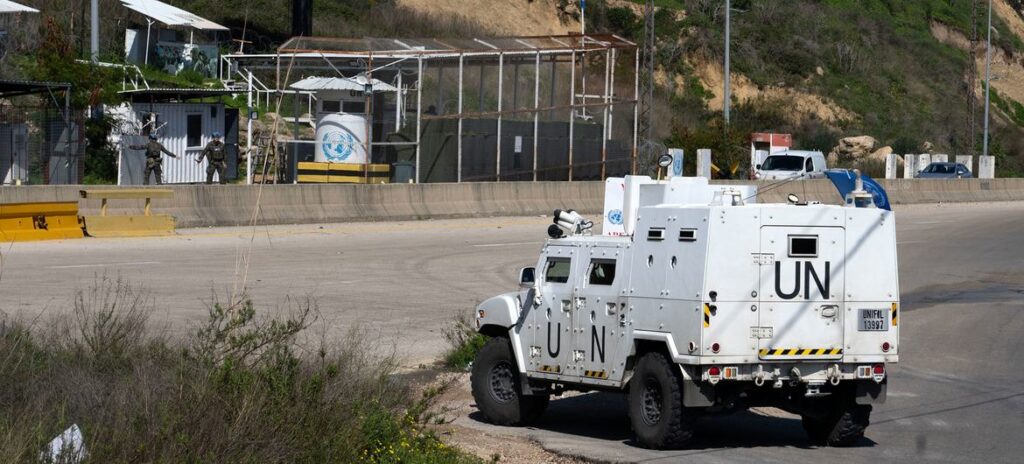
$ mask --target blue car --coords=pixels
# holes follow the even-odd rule
[[[966,166],[961,163],[943,162],[933,162],[917,173],[914,178],[931,179],[943,179],[966,178],[972,178],[973,176],[971,172]]]

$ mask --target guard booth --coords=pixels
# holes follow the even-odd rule
[[[227,167],[226,176],[229,182],[238,178],[239,154],[239,111],[219,103],[203,103],[204,98],[230,94],[224,89],[141,89],[122,92],[129,95],[132,101],[119,107],[108,109],[107,113],[117,121],[113,133],[119,153],[118,160],[118,185],[142,185],[145,165],[145,150],[131,150],[130,145],[144,145],[148,140],[148,136],[155,133],[162,144],[179,158],[163,155],[163,182],[170,184],[191,184],[205,182],[208,159],[199,164],[195,163],[214,132],[221,132],[227,151]]]

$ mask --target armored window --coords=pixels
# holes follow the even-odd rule
[[[686,242],[692,242],[696,241],[697,237],[697,233],[696,229],[681,229],[679,233],[679,241]]]
[[[569,279],[571,268],[571,261],[567,258],[548,258],[545,270],[545,281],[549,283],[567,283]]]
[[[593,260],[591,264],[588,283],[592,285],[612,285],[614,281],[616,264],[614,260]]]
[[[791,257],[818,257],[818,236],[789,235],[789,250],[788,255]]]
[[[660,227],[656,228],[652,228],[648,230],[647,237],[649,241],[659,241],[664,240],[665,236],[665,229]]]
[[[188,114],[186,121],[186,129],[187,147],[202,147],[203,119],[202,114]]]
[[[341,102],[339,101],[324,100],[322,103],[322,111],[326,113],[337,113],[341,112]]]

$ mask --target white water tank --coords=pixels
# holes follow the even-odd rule
[[[364,116],[349,114],[328,114],[319,119],[316,130],[315,161],[319,162],[367,164],[366,148],[364,143],[367,133],[367,124]]]

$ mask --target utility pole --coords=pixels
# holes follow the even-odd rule
[[[724,122],[728,128],[730,121],[731,91],[730,84],[730,42],[731,4],[731,0],[725,0],[725,29],[724,76],[724,87],[723,112]]]
[[[653,137],[653,103],[655,56],[655,25],[654,0],[647,0],[645,4],[644,17],[645,23],[640,58],[641,62],[638,67],[639,92],[638,141],[641,149],[638,170],[635,174],[647,174],[653,169],[655,161],[662,153],[655,153]]]
[[[977,126],[976,119],[977,107],[976,84],[978,77],[978,73],[976,56],[979,42],[978,27],[978,0],[971,0],[972,9],[971,18],[972,31],[968,64],[967,95],[968,112],[967,129],[967,134],[965,138],[965,143],[970,143],[964,153],[973,154],[977,146]]]
[[[99,60],[99,0],[91,0],[91,59],[93,64],[97,64]]]
[[[984,122],[983,149],[982,156],[988,156],[989,144],[990,102],[991,70],[991,46],[992,24],[992,0],[989,0],[988,11],[988,24],[987,37],[986,60],[986,74],[985,97]]]

